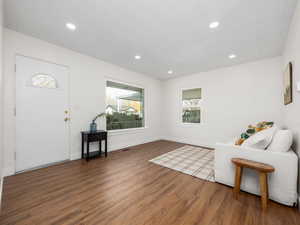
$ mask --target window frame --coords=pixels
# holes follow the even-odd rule
[[[202,117],[203,113],[202,107],[203,101],[203,88],[198,86],[196,87],[192,86],[192,87],[185,88],[181,88],[180,91],[180,106],[179,121],[180,121],[179,123],[184,126],[199,126],[203,124],[202,120],[203,116]],[[201,104],[200,111],[200,122],[198,123],[193,123],[183,122],[182,116],[183,108],[183,103],[182,105],[183,97],[183,91],[187,90],[191,90],[192,89],[201,89],[201,93],[200,106]]]
[[[103,80],[105,80],[104,86],[105,94],[105,105],[104,110],[106,110],[107,104],[106,100],[107,98],[107,91],[106,93],[107,83],[108,81],[122,84],[134,87],[143,89],[144,91],[144,119],[143,117],[144,122],[144,126],[142,127],[133,128],[119,129],[111,130],[107,130],[107,122],[105,118],[105,127],[107,132],[112,135],[116,135],[120,133],[135,133],[143,130],[148,128],[147,124],[147,117],[148,113],[147,109],[148,99],[147,100],[148,93],[147,93],[148,91],[146,87],[142,85],[138,84],[125,82],[121,80],[117,80],[112,78],[107,77]]]

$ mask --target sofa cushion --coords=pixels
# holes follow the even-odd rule
[[[268,147],[267,149],[268,151],[279,152],[285,152],[289,151],[292,145],[293,139],[293,135],[291,131],[289,130],[278,130],[274,135],[273,139],[271,143]]]
[[[257,124],[256,125],[256,126],[249,125],[246,131],[247,132],[242,133],[239,139],[236,140],[235,145],[242,145],[245,140],[252,136],[256,133],[266,129],[271,128],[274,124],[274,122],[270,122],[264,121]]]
[[[259,149],[266,149],[269,145],[271,142],[274,135],[277,130],[277,127],[275,126],[266,129],[256,133],[252,136],[245,140],[242,145],[244,147],[249,147]]]

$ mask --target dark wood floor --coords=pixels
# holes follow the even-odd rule
[[[5,178],[0,224],[37,225],[49,224],[66,225],[94,224],[101,225],[187,225],[217,225],[300,225],[300,215],[297,209],[284,206],[270,201],[266,213],[261,212],[259,197],[242,192],[238,201],[233,198],[231,188],[223,185],[204,181],[148,162],[148,160],[163,153],[170,151],[183,145],[174,142],[160,141],[134,147],[127,151],[121,151],[109,154],[107,159],[99,159],[93,160],[88,163],[79,160]]]

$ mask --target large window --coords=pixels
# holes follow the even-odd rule
[[[111,81],[107,81],[106,86],[106,102],[107,126],[107,130],[115,130],[122,129],[137,128],[144,127],[144,89],[120,83],[113,82]]]
[[[187,89],[182,91],[182,122],[185,123],[200,123],[201,119],[201,110],[200,106],[201,100],[201,88],[197,88],[195,89]]]

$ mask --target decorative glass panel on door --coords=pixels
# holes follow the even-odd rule
[[[37,74],[32,77],[31,82],[32,86],[41,88],[45,88],[54,89],[58,87],[57,82],[52,76],[45,74]]]

